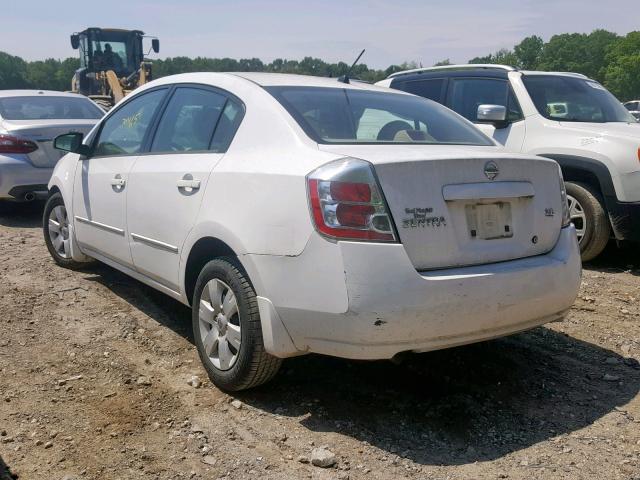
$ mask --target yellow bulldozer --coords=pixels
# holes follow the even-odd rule
[[[80,68],[75,72],[71,84],[71,91],[87,96],[107,110],[134,89],[152,80],[152,66],[150,61],[145,58],[145,53],[143,49],[143,38],[151,38],[151,48],[155,53],[159,52],[159,39],[147,36],[139,30],[106,29],[93,27],[71,35],[71,46],[80,52]]]

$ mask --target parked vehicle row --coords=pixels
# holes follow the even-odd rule
[[[53,146],[53,139],[58,135],[72,131],[87,133],[105,113],[90,100],[80,95],[48,91],[14,90],[0,91],[0,199],[23,200],[32,200],[39,196],[46,198],[47,188],[53,169],[61,155]]]
[[[396,90],[334,79],[272,74],[226,74],[202,73],[165,77],[143,86],[111,110],[88,135],[72,133],[56,138],[56,147],[70,153],[58,162],[49,185],[50,195],[44,211],[44,241],[57,264],[74,269],[93,259],[102,261],[192,307],[195,345],[213,382],[225,390],[237,390],[263,384],[276,374],[282,358],[313,352],[350,358],[383,359],[405,352],[421,352],[503,336],[562,318],[574,301],[580,283],[581,265],[575,229],[572,225],[561,171],[556,161],[538,156],[507,153],[468,121],[438,103]],[[485,113],[497,121],[495,107]]]
[[[476,124],[481,130],[511,151],[542,156],[556,160],[561,166],[569,199],[571,218],[576,227],[583,261],[591,260],[601,253],[611,237],[619,241],[640,241],[640,123],[599,83],[580,74],[525,71],[499,65],[459,65],[419,69],[396,73],[378,84],[416,94],[443,104]],[[627,109],[638,108],[638,102],[629,102]]]

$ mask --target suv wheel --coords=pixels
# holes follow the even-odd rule
[[[281,364],[281,359],[268,354],[264,349],[259,312],[255,292],[240,264],[234,258],[221,258],[206,263],[197,280],[192,305],[192,320],[195,343],[202,362],[212,382],[222,390],[237,391],[254,387],[271,380],[276,374]]]
[[[570,217],[575,227],[579,243],[582,261],[586,262],[598,256],[605,249],[610,237],[610,223],[599,194],[590,186],[586,184],[566,182],[566,188],[569,205]]]
[[[86,263],[74,261],[71,255],[71,251],[70,247],[71,241],[69,227],[69,221],[66,208],[61,194],[58,192],[50,196],[45,205],[43,217],[43,230],[45,243],[50,254],[56,263],[63,267],[71,269],[77,269],[86,266]]]

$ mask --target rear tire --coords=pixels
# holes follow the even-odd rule
[[[62,195],[58,191],[50,196],[45,205],[43,217],[43,231],[45,243],[50,254],[54,260],[59,266],[70,269],[75,270],[85,267],[92,262],[79,262],[74,260],[71,256],[70,244],[72,240],[69,228],[69,221],[66,209]]]
[[[599,193],[590,185],[579,183],[565,182],[569,202],[571,219],[577,229],[582,262],[587,262],[598,256],[605,248],[610,238],[611,228],[608,216]]]
[[[197,279],[192,304],[192,323],[195,343],[202,362],[212,382],[221,389],[227,391],[237,391],[252,388],[267,382],[273,378],[279,370],[282,360],[267,353],[264,348],[259,312],[255,292],[243,268],[235,258],[225,257],[210,261],[205,265]]]

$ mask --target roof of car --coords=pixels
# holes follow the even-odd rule
[[[588,78],[582,74],[570,72],[550,72],[542,71],[520,70],[511,66],[495,64],[464,64],[460,65],[449,65],[432,67],[428,67],[396,72],[388,76],[387,79],[395,79],[399,77],[406,79],[418,77],[423,75],[428,76],[436,76],[444,72],[461,76],[472,72],[484,76],[492,76],[506,78],[509,72],[519,72],[524,75],[543,75],[566,76],[581,78]]]
[[[322,77],[305,75],[288,74],[257,72],[232,72],[232,74],[250,81],[264,87],[275,86],[298,86],[340,88],[349,88],[379,90],[380,88],[368,83],[353,79],[352,83],[340,83],[337,78]]]
[[[65,97],[86,98],[81,95],[73,93],[56,91],[43,90],[14,89],[16,90],[0,90],[0,98],[11,97],[39,96],[58,96]]]

